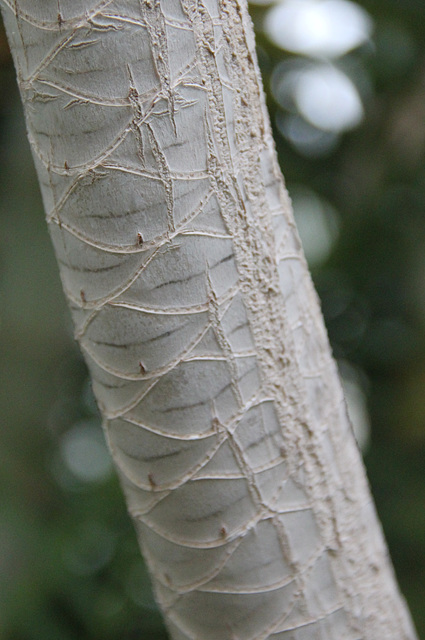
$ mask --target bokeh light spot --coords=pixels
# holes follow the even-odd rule
[[[60,444],[60,451],[63,459],[68,468],[77,479],[83,482],[98,482],[106,479],[111,473],[112,469],[112,465],[109,453],[106,446],[101,428],[95,420],[81,421],[74,425],[63,437]]]
[[[310,266],[316,266],[323,263],[328,257],[338,237],[339,219],[337,212],[330,204],[321,198],[312,190],[305,188],[295,188],[290,190],[291,196],[293,203],[295,218],[305,254],[308,262]]]
[[[324,57],[333,58],[341,56],[365,42],[371,36],[373,24],[372,20],[367,12],[356,3],[346,0],[286,0],[269,10],[266,16],[264,26],[266,32],[271,41],[279,47],[292,52],[317,57]]]
[[[307,157],[316,158],[325,156],[333,152],[337,146],[340,138],[337,133],[325,131],[318,129],[309,123],[303,118],[295,114],[285,114],[279,111],[276,115],[276,125],[281,134],[296,148],[299,153]]]
[[[361,122],[363,115],[363,106],[358,92],[354,84],[345,73],[330,65],[317,65],[300,73],[295,90],[294,98],[300,112],[309,122],[320,129],[338,132],[353,128]]]
[[[355,127],[362,121],[364,114],[363,104],[356,86],[346,73],[329,63],[314,63],[306,61],[297,60],[282,63],[275,68],[271,80],[271,86],[274,97],[281,107],[287,111],[299,114],[307,123],[320,130],[338,134]]]

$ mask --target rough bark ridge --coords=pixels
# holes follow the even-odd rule
[[[109,443],[172,639],[177,640],[361,640],[400,640],[415,636],[395,583],[346,414],[342,393],[276,161],[262,96],[251,26],[243,0],[1,0],[26,112],[27,124],[49,223],[79,341],[90,368]]]

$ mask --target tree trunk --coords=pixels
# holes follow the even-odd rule
[[[415,638],[409,616],[399,595],[347,416],[340,384],[277,164],[257,67],[252,29],[244,0],[1,0],[26,114],[27,125],[50,228],[79,341],[89,367],[106,434],[170,634],[174,640],[360,640],[399,640]]]

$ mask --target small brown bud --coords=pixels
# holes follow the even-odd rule
[[[149,483],[152,489],[156,487],[157,486],[152,473],[148,473],[148,477]]]

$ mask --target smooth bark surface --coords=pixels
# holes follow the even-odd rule
[[[277,164],[263,99],[255,55],[253,33],[243,0],[1,0],[26,114],[28,131],[64,287],[74,318],[76,335],[88,363],[110,446],[170,633],[173,640],[384,640],[414,639],[415,634],[397,589],[348,419],[338,377]]]

